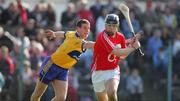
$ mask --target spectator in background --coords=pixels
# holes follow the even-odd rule
[[[155,23],[154,27],[156,27],[160,26],[160,24],[163,12],[162,9],[162,2],[158,1],[157,2],[154,9],[155,15],[155,21],[154,19]],[[150,16],[152,16],[151,14]]]
[[[47,27],[48,25],[47,26],[48,23],[46,17],[47,17],[46,14],[47,7],[45,3],[39,2],[41,3],[36,4],[36,5],[33,11],[30,13],[29,18],[35,19],[36,23],[36,27]]]
[[[29,37],[27,37],[25,32],[24,31],[24,27],[23,26],[19,26],[16,30],[15,35],[16,41],[19,41],[22,46],[23,49],[26,49],[30,47],[30,42]]]
[[[125,35],[127,39],[133,37],[133,35],[129,27],[126,19],[124,19],[121,24],[122,24],[121,27],[122,27],[122,31],[124,35],[124,37]],[[133,11],[130,11],[130,17],[132,24],[132,25],[134,29],[135,33],[139,31],[140,31],[141,25],[140,27],[140,23],[138,19],[137,20]]]
[[[40,43],[36,41],[31,41],[30,55],[30,59],[31,69],[34,71],[38,72],[40,68],[40,66],[45,56],[43,56],[44,49],[41,43]]]
[[[24,61],[29,58],[29,52],[28,50],[30,46],[30,41],[28,37],[26,36],[25,35],[24,28],[21,26],[17,28],[15,34],[15,36],[14,36],[9,33],[4,34],[9,38],[11,39],[14,44],[14,48],[12,52],[12,54],[15,64],[17,67],[16,69],[19,71],[17,72],[21,74],[18,75],[21,75],[21,77],[24,70],[23,65],[23,61]]]
[[[107,4],[105,5],[104,5],[107,10],[110,12],[108,13],[115,13],[117,9],[117,8],[114,4],[114,0],[107,0]]]
[[[72,3],[68,3],[67,8],[62,14],[61,19],[62,20],[60,20],[62,25],[62,29],[66,31],[67,30],[71,30],[69,29],[74,28],[75,21],[77,16],[76,17],[75,9],[75,5]]]
[[[142,18],[142,12],[140,8],[137,4],[138,1],[136,0],[126,0],[126,3],[129,8],[129,10],[134,12],[134,14],[138,20],[141,20]]]
[[[167,46],[165,47],[169,46],[169,43],[172,39],[173,41],[173,34],[172,36],[173,33],[171,29],[172,28],[166,27],[164,27],[160,30],[162,30],[162,34],[161,38],[163,43],[163,46]]]
[[[57,45],[53,43],[54,44],[51,44],[51,40],[50,42],[46,36],[44,36],[45,31],[43,30],[45,29],[43,29],[39,28],[41,29],[36,29],[36,35],[35,40],[30,40],[32,41],[36,41],[41,44],[42,44],[42,45],[44,49],[43,53],[40,55],[47,56],[47,54],[51,54],[57,47],[54,47]],[[54,40],[53,41],[54,43]]]
[[[18,9],[20,13],[20,15],[21,21],[20,19],[21,24],[25,25],[27,23],[28,17],[28,13],[26,8],[24,6],[23,8],[22,1],[21,0],[17,0],[18,5]]]
[[[0,23],[1,25],[2,14],[4,10],[5,0],[0,0]]]
[[[154,54],[153,57],[152,67],[153,75],[151,75],[153,81],[152,86],[154,87],[152,88],[156,90],[158,89],[162,86],[162,82],[166,77],[168,69],[169,63],[169,57],[170,59],[169,54],[170,54],[168,50],[168,48],[164,47],[160,47],[158,51],[158,53]]]
[[[78,76],[77,71],[76,73],[75,69],[71,69],[69,73],[68,81],[69,85],[68,86],[67,101],[78,101],[78,86],[79,88]]]
[[[153,66],[155,70],[155,71],[159,71],[159,74],[162,73],[166,74],[168,66],[168,55],[169,57],[167,50],[167,48],[165,47],[160,47],[158,51],[158,52],[153,55]]]
[[[5,46],[1,46],[0,55],[0,70],[3,75],[3,76],[7,77],[13,75],[14,71],[14,66],[12,58],[10,57],[8,48]]]
[[[173,45],[173,56],[176,56],[179,51],[180,53],[180,29],[178,29],[175,35],[175,39]]]
[[[176,12],[175,11],[177,20],[178,27],[179,29],[180,25],[180,2],[178,2]]]
[[[0,100],[1,98],[1,93],[5,83],[4,77],[0,71]]]
[[[10,52],[13,48],[13,43],[11,39],[7,36],[5,35],[9,32],[5,32],[3,28],[3,27],[0,26],[0,47],[3,46],[7,46]]]
[[[56,15],[55,11],[53,7],[54,7],[52,3],[47,3],[47,8],[46,15],[47,19],[46,17],[47,23],[48,28],[49,27],[53,27],[55,25],[56,19]]]
[[[144,26],[147,27],[149,26],[150,27],[149,31],[150,30],[154,27],[158,27],[160,22],[161,14],[161,4],[162,3],[158,2],[157,3],[155,6],[155,10],[152,8],[147,9],[149,8],[147,8],[143,15],[142,14],[143,18],[146,18],[146,20],[144,23],[143,19],[139,19]],[[148,0],[150,1],[152,0]]]
[[[82,54],[82,56],[80,60],[83,65],[84,68],[81,70],[85,72],[84,69],[87,70],[89,70],[89,66],[90,66],[92,62],[93,50],[86,50],[88,51],[84,54]]]
[[[155,28],[157,29],[154,29],[153,34],[147,41],[147,50],[146,48],[147,53],[147,57],[150,59],[152,59],[153,55],[157,54],[159,50],[159,48],[163,47],[163,43],[161,38],[161,34],[162,34],[160,29],[159,28]]]
[[[96,26],[96,38],[100,32],[102,32],[105,27],[105,18],[108,13],[109,13],[108,8],[107,10],[104,6],[103,8],[102,6],[101,11],[99,14],[100,14],[98,18],[97,17]]]
[[[141,76],[139,74],[139,70],[135,68],[131,71],[131,73],[127,78],[126,88],[130,95],[128,98],[128,101],[142,101],[143,86],[143,82]]]
[[[10,56],[9,51],[7,47],[5,46],[1,46],[0,49],[0,71],[2,74],[5,80],[5,85],[3,89],[5,92],[2,92],[5,94],[5,98],[6,100],[10,100],[11,98],[11,93],[12,95],[10,88],[13,81],[14,67],[13,61],[11,56],[10,58]]]
[[[24,71],[24,67],[23,62],[27,60],[26,59],[30,58],[29,57],[29,53],[27,48],[25,49],[23,48],[23,44],[20,43],[22,42],[16,42],[18,40],[16,39],[17,40],[13,43],[15,43],[13,51],[11,53],[11,57],[12,55],[15,66],[15,74],[14,78],[16,81],[14,82],[13,91],[15,92],[12,92],[14,97],[12,98],[17,99],[21,99],[24,100],[22,99],[23,97],[24,96],[20,97],[18,97],[16,96],[20,94],[19,93],[25,94],[24,93],[26,92],[23,92],[23,82],[22,78]],[[18,93],[17,92],[18,90]]]
[[[101,2],[101,0],[96,0],[96,3],[90,7],[90,9],[94,16],[96,22],[98,18],[98,17],[102,15],[101,14],[100,12],[102,12],[102,8],[103,6]]]
[[[168,5],[165,6],[164,14],[162,15],[161,22],[161,26],[165,26],[171,28],[171,29],[175,29],[177,26],[177,19],[174,13],[172,13],[172,11]]]
[[[47,37],[44,36],[45,31],[44,30],[44,29],[39,28],[41,29],[36,29],[36,33],[35,40],[36,41],[42,44],[45,43],[42,41],[46,40],[44,41],[48,41]],[[32,39],[31,41],[33,41]]]
[[[0,100],[4,100],[1,98],[3,97],[2,90],[5,84],[5,80],[4,77],[0,71]]]
[[[18,67],[20,75],[22,76],[23,70],[24,72],[24,67],[23,63],[27,58],[28,60],[30,56],[29,55],[29,50],[28,52],[30,45],[30,39],[26,36],[25,35],[24,29],[22,26],[18,27],[15,33],[15,37],[17,42],[19,42],[20,48],[20,59],[19,64],[20,62],[19,67],[19,69]]]
[[[34,39],[36,35],[36,23],[34,19],[30,18],[30,20],[29,18],[24,28],[24,32],[26,33],[26,37],[27,35],[30,39]]]
[[[162,16],[162,2],[158,1],[157,2],[155,5],[155,8],[148,9],[144,12],[142,16],[144,17],[142,18],[146,18],[146,22],[142,21],[144,19],[138,19],[142,22],[142,26],[145,26],[143,27],[144,29],[144,33],[145,37],[141,40],[142,44],[141,45],[145,48],[143,49],[148,49],[146,48],[147,46],[147,41],[152,35],[151,36],[154,27],[155,28],[156,28],[160,26],[160,20]],[[150,1],[152,0],[148,0]]]
[[[28,60],[24,61],[24,65],[23,63],[24,67],[24,71],[22,75],[23,87],[25,88],[23,89],[25,93],[24,94],[24,99],[23,97],[24,101],[26,100],[30,101],[30,96],[33,91],[34,86],[35,84],[34,77],[33,73],[34,74],[31,68],[31,65],[29,61]]]
[[[18,25],[19,24],[19,20],[18,20],[20,16],[18,6],[16,1],[14,1],[10,3],[7,9],[4,10],[1,17],[1,23],[5,25]]]
[[[179,69],[180,65],[180,61],[179,63],[180,57],[180,29],[178,29],[175,35],[175,39],[173,45],[173,70],[174,74],[177,74],[179,79],[180,75],[179,73],[180,71],[180,67]]]

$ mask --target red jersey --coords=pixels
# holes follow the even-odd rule
[[[100,33],[98,37],[94,46],[94,50],[93,59],[91,67],[91,71],[98,70],[112,70],[118,67],[119,61],[120,59],[121,58],[111,53],[112,51],[116,46],[117,45],[121,47],[119,48],[125,48],[126,46],[125,42],[125,38],[124,35],[118,32],[117,32],[115,37],[114,38],[111,36],[107,36],[109,35],[104,32],[106,31],[104,31]]]

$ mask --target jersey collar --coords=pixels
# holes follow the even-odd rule
[[[83,39],[79,34],[77,31],[75,34],[77,38]]]

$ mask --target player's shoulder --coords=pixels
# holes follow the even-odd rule
[[[121,32],[117,32],[117,35],[120,36],[124,36]]]
[[[104,31],[103,31],[98,34],[100,35],[98,35],[96,40],[102,40],[103,39]]]
[[[119,32],[117,32],[117,36],[121,38],[125,38],[123,34]]]
[[[75,31],[66,31],[66,34],[75,34],[77,32]]]
[[[65,34],[66,37],[74,37],[76,32],[77,31],[66,31]]]

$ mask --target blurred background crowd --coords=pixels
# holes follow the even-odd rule
[[[104,27],[104,21],[106,14],[113,13],[119,15],[120,19],[120,24],[119,28],[126,38],[129,38],[133,36],[129,29],[127,23],[122,14],[118,9],[119,3],[123,2],[130,8],[130,16],[135,32],[142,30],[144,31],[144,35],[141,41],[142,48],[145,56],[141,57],[137,51],[130,55],[127,59],[120,62],[121,72],[121,79],[118,92],[119,101],[167,101],[167,82],[168,84],[167,76],[168,70],[172,70],[172,95],[173,101],[180,101],[180,77],[180,1],[178,0],[102,0],[45,0],[35,0],[34,6],[31,5],[31,0],[0,0],[0,101],[29,101],[31,94],[34,89],[37,80],[39,68],[44,58],[45,57],[52,54],[63,41],[64,40],[48,40],[44,33],[46,29],[51,29],[55,31],[63,30],[66,31],[75,29],[75,23],[78,19],[83,18],[89,20],[91,24],[91,32],[87,40],[91,40],[95,41],[99,32],[103,31]],[[95,96],[92,87],[89,68],[91,64],[93,52],[92,50],[87,50],[85,54],[82,55],[80,61],[74,66],[75,68],[71,69],[69,75],[69,85],[67,101],[95,101]],[[43,96],[42,101],[50,101],[54,94],[52,86],[49,86],[46,92]]]

